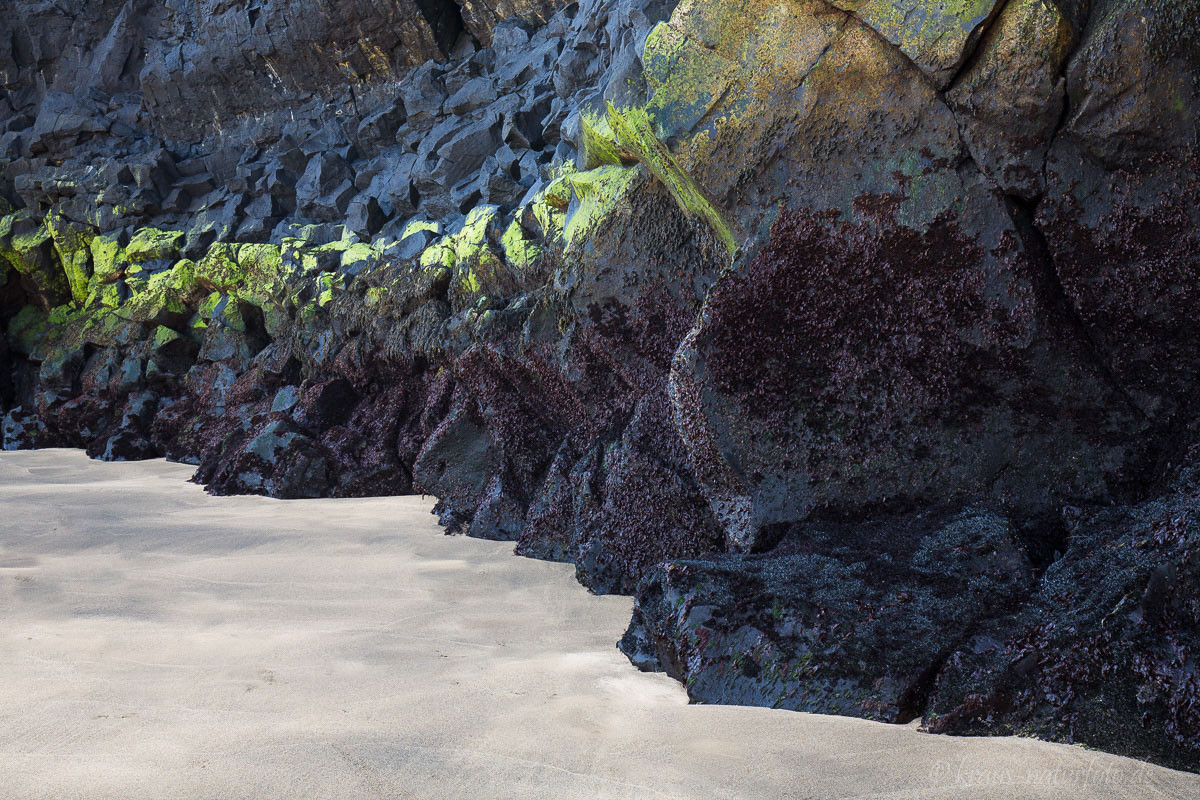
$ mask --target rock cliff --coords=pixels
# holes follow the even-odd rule
[[[749,703],[899,722],[920,719],[934,733],[1036,734],[1200,771],[1200,434],[1194,402],[1200,382],[1200,10],[1193,0],[502,0],[45,1],[9,2],[0,39],[0,407],[4,448],[70,446],[110,460],[164,456],[192,464],[209,491],[295,497],[430,493],[449,531],[513,541],[519,554],[572,562],[589,589],[636,595],[634,618],[620,646],[639,668],[667,670],[699,701]]]

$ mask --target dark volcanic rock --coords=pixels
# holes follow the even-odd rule
[[[331,486],[328,458],[324,450],[293,423],[284,419],[271,419],[263,424],[227,435],[217,450],[202,463],[196,473],[196,479],[203,482],[213,494],[264,494],[283,498],[306,497],[320,497],[328,494]]]
[[[1167,496],[1129,509],[1072,511],[1066,553],[1047,570],[1031,600],[1017,613],[982,626],[950,655],[937,677],[924,722],[930,731],[966,734],[1021,734],[1077,742],[1194,770],[1200,761],[1200,679],[1194,667],[1200,651],[1200,605],[1194,592],[1200,577],[1200,529],[1196,521],[1197,492],[1193,476]]]
[[[469,409],[460,407],[450,413],[432,434],[413,464],[414,479],[422,491],[439,497],[439,512],[442,523],[452,532],[470,521],[459,518],[463,510],[474,510],[482,503],[490,475],[495,469],[496,458],[493,444],[486,428],[474,416]]]
[[[1192,0],[1021,0],[923,4],[912,0],[488,0],[173,2],[16,3],[0,41],[0,423],[4,447],[74,446],[106,460],[165,456],[192,464],[211,492],[300,497],[432,492],[447,530],[514,542],[519,554],[572,562],[590,590],[637,594],[636,616],[621,646],[640,667],[667,669],[702,702],[747,702],[907,722],[950,733],[1018,732],[1088,744],[1197,769],[1195,496],[1200,262],[1200,32]]]
[[[1200,20],[1184,11],[1187,2],[1110,3],[1101,3],[1067,72],[1070,110],[1062,132],[1051,149],[1046,167],[1047,192],[1037,211],[1037,227],[1044,233],[1065,293],[1114,378],[1148,416],[1162,422],[1191,416],[1199,353],[1187,322],[1200,310],[1196,279],[1200,277],[1200,125],[1196,110],[1200,95]]]
[[[1017,545],[1009,520],[989,508],[971,508],[949,516],[943,512],[886,523],[809,523],[790,533],[771,553],[761,556],[728,555],[709,560],[668,562],[647,577],[638,588],[633,622],[619,645],[641,669],[662,669],[685,683],[690,698],[702,702],[735,702],[823,713],[845,714],[892,722],[909,722],[923,711],[936,666],[986,620],[1019,603],[1032,584],[1032,571]]]
[[[812,214],[784,215],[773,227],[769,242],[739,274],[730,275],[710,294],[706,316],[679,354],[673,385],[685,435],[732,547],[753,551],[770,526],[802,519],[818,508],[853,515],[856,509],[890,504],[904,509],[967,497],[991,497],[1027,515],[1047,514],[1063,501],[1105,499],[1136,477],[1147,424],[1091,361],[1046,285],[1045,265],[1021,250],[1019,235],[1010,228],[991,250],[957,226],[937,219],[921,234],[896,225],[886,211],[873,227],[831,224]],[[747,363],[748,351],[763,355]]]

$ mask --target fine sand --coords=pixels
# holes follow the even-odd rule
[[[68,450],[0,454],[0,798],[254,798],[821,798],[1200,798],[1200,778],[1074,747],[1017,739],[967,739],[924,735],[916,729],[776,710],[688,705],[682,687],[664,676],[638,673],[613,646],[628,621],[630,599],[591,596],[574,581],[572,567],[512,557],[512,545],[441,535],[425,497],[305,501],[210,497],[187,481],[191,468],[164,463],[102,464]]]

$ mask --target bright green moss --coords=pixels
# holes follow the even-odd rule
[[[205,289],[235,292],[256,305],[264,305],[272,300],[283,275],[283,254],[279,245],[261,243],[237,244],[215,243],[194,267],[194,282]]]
[[[208,318],[210,323],[244,333],[247,329],[246,319],[242,312],[242,307],[235,295],[225,295],[212,309]]]
[[[412,220],[407,223],[401,236],[401,240],[420,232],[426,231],[436,235],[441,235],[442,231],[442,227],[440,223],[426,220]]]
[[[636,180],[645,174],[638,168],[630,168],[614,165],[606,165],[596,169],[571,175],[568,179],[575,200],[565,221],[564,235],[569,248],[591,233],[621,203]]]
[[[340,263],[343,269],[344,269],[356,264],[365,263],[369,262],[376,258],[379,248],[372,243],[356,242],[348,246],[341,254]]]
[[[13,234],[11,238],[11,245],[14,251],[23,254],[33,251],[52,239],[49,229],[43,223],[20,233]],[[23,217],[29,220],[30,216],[28,210],[23,210],[11,215],[14,221]],[[18,270],[22,269],[15,262],[14,264]]]
[[[89,290],[89,295],[84,308],[99,307],[113,309],[119,306],[121,302],[121,293],[119,283],[99,283],[93,280]]]
[[[152,348],[158,350],[181,338],[179,333],[167,327],[159,325],[155,327],[152,342]]]
[[[607,116],[586,109],[580,116],[581,141],[586,171],[604,165],[622,164],[621,154],[617,146],[614,133]]]
[[[482,205],[475,208],[469,212],[461,230],[451,237],[458,260],[476,260],[493,255],[487,249],[488,233],[498,216],[499,208],[493,205]]]
[[[475,270],[468,268],[463,271],[460,280],[460,287],[468,294],[478,294],[482,289],[483,285],[480,276]]]
[[[154,228],[141,228],[133,234],[126,249],[129,260],[136,263],[154,260],[176,258],[185,239],[185,233],[181,231],[171,231]]]
[[[218,307],[225,295],[218,291],[213,291],[207,295],[197,308],[197,315],[203,322],[211,321]]]
[[[301,276],[309,275],[321,271],[321,254],[307,244],[305,240],[293,237],[286,237],[282,240],[281,253],[281,267],[285,269],[288,275]]]
[[[59,327],[66,326],[76,321],[84,316],[82,312],[69,304],[65,304],[54,307],[50,310],[47,318],[50,324]]]
[[[419,262],[423,268],[435,268],[439,267],[448,268],[453,267],[456,261],[455,250],[452,243],[445,240],[440,240],[425,248],[420,255]]]
[[[542,249],[539,245],[527,238],[525,232],[515,217],[510,223],[501,237],[501,246],[506,262],[514,268],[520,270],[528,270],[541,258]]]
[[[609,102],[608,111],[613,128],[622,147],[633,153],[668,189],[679,206],[686,214],[700,217],[708,223],[724,244],[731,259],[736,254],[737,246],[729,225],[713,202],[708,199],[700,188],[678,164],[664,144],[658,139],[645,109],[633,108],[618,110]]]
[[[65,274],[53,256],[51,234],[44,223],[35,224],[28,209],[22,209],[0,218],[0,257],[6,260],[15,271],[27,277],[35,286],[47,305],[55,304],[70,296],[70,289]]]
[[[29,219],[30,215],[26,209],[18,212],[8,212],[0,217],[0,243],[6,243],[0,246],[7,247],[14,227],[19,221]]]
[[[188,312],[185,300],[178,293],[159,284],[152,287],[148,284],[140,291],[134,293],[130,299],[114,310],[117,316],[130,321],[141,322],[149,322],[163,319],[165,315],[184,315]]]
[[[280,273],[282,266],[281,246],[267,243],[250,243],[238,245],[236,249],[236,257],[238,262],[243,268],[247,275],[265,281],[272,280]]]
[[[275,295],[282,278],[282,253],[279,245],[264,243],[249,243],[235,246],[235,257],[241,271],[242,281],[235,287],[240,295],[254,304],[262,307],[269,303]]]
[[[484,205],[472,209],[458,232],[447,235],[426,247],[419,257],[419,264],[425,269],[442,268],[456,269],[459,273],[461,289],[473,295],[481,289],[481,279],[478,270],[490,271],[502,266],[489,245],[489,231],[498,216],[498,206]]]
[[[307,328],[312,328],[319,318],[319,307],[316,301],[303,304],[298,307],[297,315],[298,323]]]
[[[32,216],[27,208],[0,217],[0,255],[12,265],[13,269],[25,275],[31,275],[40,269],[40,264],[35,263],[36,255],[32,254],[37,248],[50,239],[49,231],[43,225],[16,235],[12,231],[30,227]]]
[[[60,263],[65,274],[72,297],[78,305],[82,306],[88,298],[92,266],[90,244],[95,234],[91,229],[69,222],[55,207],[46,215],[44,223],[50,235]]]
[[[93,280],[105,283],[114,282],[124,275],[129,266],[129,260],[126,252],[121,246],[118,239],[115,235],[97,235],[91,239],[90,245],[93,268]]]
[[[542,202],[549,207],[562,212],[566,211],[569,205],[571,196],[571,185],[567,180],[576,171],[572,170],[551,180],[542,194]]]
[[[326,306],[339,294],[345,290],[345,285],[344,276],[340,274],[328,273],[323,273],[317,277],[317,284],[318,292],[316,302],[317,306],[322,307]]]
[[[189,294],[196,288],[195,272],[196,268],[195,262],[188,259],[181,259],[169,270],[155,274],[147,279],[147,290],[154,291],[158,290],[171,291],[182,296]]]
[[[475,207],[468,215],[461,230],[449,237],[455,253],[455,265],[459,275],[460,289],[471,296],[482,291],[486,278],[496,278],[504,266],[490,246],[491,232],[499,215],[499,208],[493,204]]]
[[[238,262],[236,245],[224,243],[217,243],[212,245],[196,265],[195,272],[195,279],[202,287],[214,290],[227,290],[241,285],[245,279],[245,272]]]

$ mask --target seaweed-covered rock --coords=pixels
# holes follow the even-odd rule
[[[1200,578],[1200,531],[1196,518],[1198,497],[1194,479],[1186,480],[1176,492],[1129,509],[1072,510],[1066,552],[1048,568],[1029,601],[1018,612],[983,626],[951,654],[937,676],[924,724],[932,732],[963,734],[1020,734],[1076,742],[1194,770],[1200,761],[1200,678],[1194,669],[1200,650],[1200,606],[1195,589]]]
[[[734,702],[905,723],[921,715],[937,665],[985,621],[1017,603],[1028,592],[1033,575],[1007,518],[988,508],[972,508],[953,514],[942,512],[886,523],[861,524],[809,523],[793,532],[768,554],[666,562],[639,585],[633,620],[620,646],[641,669],[662,669],[685,683],[691,699],[701,702]]]
[[[1114,379],[1146,415],[1164,425],[1190,417],[1198,364],[1195,340],[1187,331],[1200,303],[1196,279],[1200,274],[1200,126],[1196,111],[1200,96],[1200,19],[1184,10],[1189,4],[1172,0],[1142,0],[1133,3],[1099,2],[1068,71],[1068,118],[1050,150],[1046,165],[1047,194],[1036,210],[1036,224],[1045,237],[1065,294]]]
[[[326,495],[331,487],[331,478],[327,455],[319,445],[289,421],[276,419],[241,436],[235,436],[226,442],[212,466],[202,465],[198,474],[211,492],[219,494],[264,494],[281,498],[318,497]]]

